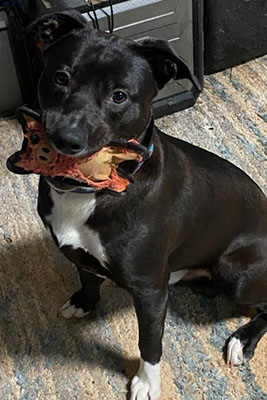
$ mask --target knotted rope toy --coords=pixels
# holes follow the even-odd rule
[[[58,178],[58,177],[71,179],[71,182],[75,181],[76,186],[90,187],[94,191],[106,189],[119,193],[125,191],[127,187],[130,183],[131,177],[123,177],[119,167],[126,161],[135,161],[137,168],[147,157],[147,148],[141,145],[136,139],[120,142],[112,142],[94,153],[88,156],[80,158],[75,158],[58,153],[53,147],[46,135],[44,127],[40,121],[40,115],[27,107],[23,106],[18,109],[17,116],[23,128],[24,138],[21,150],[10,156],[7,161],[7,167],[10,171],[20,174],[35,173],[51,178]]]

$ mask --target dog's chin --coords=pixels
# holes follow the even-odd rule
[[[90,188],[86,183],[82,183],[74,179],[62,177],[58,176],[53,178],[49,177],[45,177],[46,180],[50,186],[56,190],[63,192],[68,192],[79,189],[79,188],[85,190]]]

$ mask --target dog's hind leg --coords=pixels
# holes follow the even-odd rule
[[[243,246],[240,246],[240,242],[233,244],[229,250],[223,254],[213,270],[225,291],[234,302],[240,305],[250,305],[257,308],[257,315],[248,323],[237,330],[228,340],[226,344],[226,360],[229,365],[241,365],[253,357],[257,345],[260,340],[267,331],[267,261],[266,257],[267,251],[267,238],[254,238],[251,240],[242,239]]]
[[[253,357],[256,347],[258,343],[262,337],[267,331],[267,312],[261,308],[257,308],[257,315],[248,323],[240,328],[228,339],[226,349],[226,358],[227,364],[236,366],[240,365],[244,363]]]
[[[253,305],[257,308],[257,315],[248,323],[240,328],[228,339],[226,347],[226,360],[229,365],[240,365],[251,359],[253,356],[258,343],[263,336],[267,331],[267,279],[266,268],[264,273],[259,275],[257,279],[247,281],[240,290],[236,297],[236,301],[238,304]]]

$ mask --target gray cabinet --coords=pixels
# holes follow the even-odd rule
[[[16,106],[21,103],[21,95],[15,66],[12,54],[8,37],[6,16],[4,12],[0,12],[0,115],[9,115]]]

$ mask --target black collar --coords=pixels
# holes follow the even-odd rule
[[[125,147],[131,148],[142,154],[142,161],[139,162],[135,161],[125,161],[119,164],[117,171],[118,175],[129,180],[130,182],[134,182],[133,176],[142,166],[146,160],[150,158],[154,149],[153,140],[154,120],[152,116],[147,127],[144,131],[138,138],[139,144],[133,144],[134,146],[132,148],[131,143],[127,143]]]

